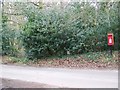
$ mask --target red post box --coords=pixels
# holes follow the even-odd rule
[[[113,33],[108,33],[108,44],[109,46],[113,46],[114,44],[114,38]]]

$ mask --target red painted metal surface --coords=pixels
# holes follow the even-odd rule
[[[114,45],[114,38],[113,33],[108,33],[108,45],[110,46]]]

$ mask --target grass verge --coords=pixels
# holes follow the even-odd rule
[[[105,51],[103,52],[90,52],[82,54],[76,55],[67,55],[59,57],[60,56],[53,56],[48,58],[48,57],[40,59],[34,60],[28,60],[27,58],[23,57],[22,58],[18,57],[14,57],[6,56],[6,58],[3,58],[3,63],[6,64],[4,63],[10,64],[8,63],[13,64],[26,64],[32,66],[50,67],[73,67],[82,68],[80,67],[87,68],[102,68],[100,67],[104,68],[108,67],[113,68],[117,68],[118,58],[118,51],[114,51],[112,56],[108,53],[110,52]]]

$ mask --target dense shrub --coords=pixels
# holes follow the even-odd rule
[[[74,54],[78,54],[91,51],[99,51],[108,50],[107,41],[107,33],[109,32],[113,32],[115,36],[115,48],[116,50],[118,39],[118,34],[117,36],[118,30],[118,21],[117,23],[118,18],[117,15],[118,15],[116,10],[116,5],[114,5],[115,7],[113,8],[111,8],[111,12],[109,12],[109,19],[107,15],[108,15],[107,11],[103,9],[103,5],[105,4],[101,4],[99,10],[96,11],[95,8],[89,4],[83,5],[83,10],[80,8],[82,4],[77,4],[66,7],[64,10],[63,10],[59,8],[56,9],[52,8],[45,10],[47,9],[39,9],[38,11],[36,8],[34,12],[25,12],[27,13],[26,16],[28,18],[28,22],[26,24],[23,28],[23,41],[27,56],[31,59],[36,58],[46,57],[48,56],[59,55]],[[96,13],[97,11],[97,16],[96,18]],[[109,23],[111,23],[110,25],[109,27]]]
[[[14,43],[15,33],[15,31],[10,29],[11,28],[8,28],[7,24],[7,20],[8,20],[7,16],[3,15],[2,18],[2,29],[0,35],[2,39],[2,41],[0,42],[2,45],[2,49],[1,54],[3,55],[7,55],[16,56],[18,51],[17,50],[14,46],[15,41]]]

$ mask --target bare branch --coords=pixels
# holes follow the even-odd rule
[[[11,15],[19,15],[17,16],[22,15],[24,14],[20,13],[11,13],[3,12],[4,14]]]
[[[29,2],[31,3],[38,7],[39,7],[39,5],[33,2]]]
[[[7,20],[8,22],[12,22],[17,24],[20,25],[21,25],[21,24],[13,20]]]

